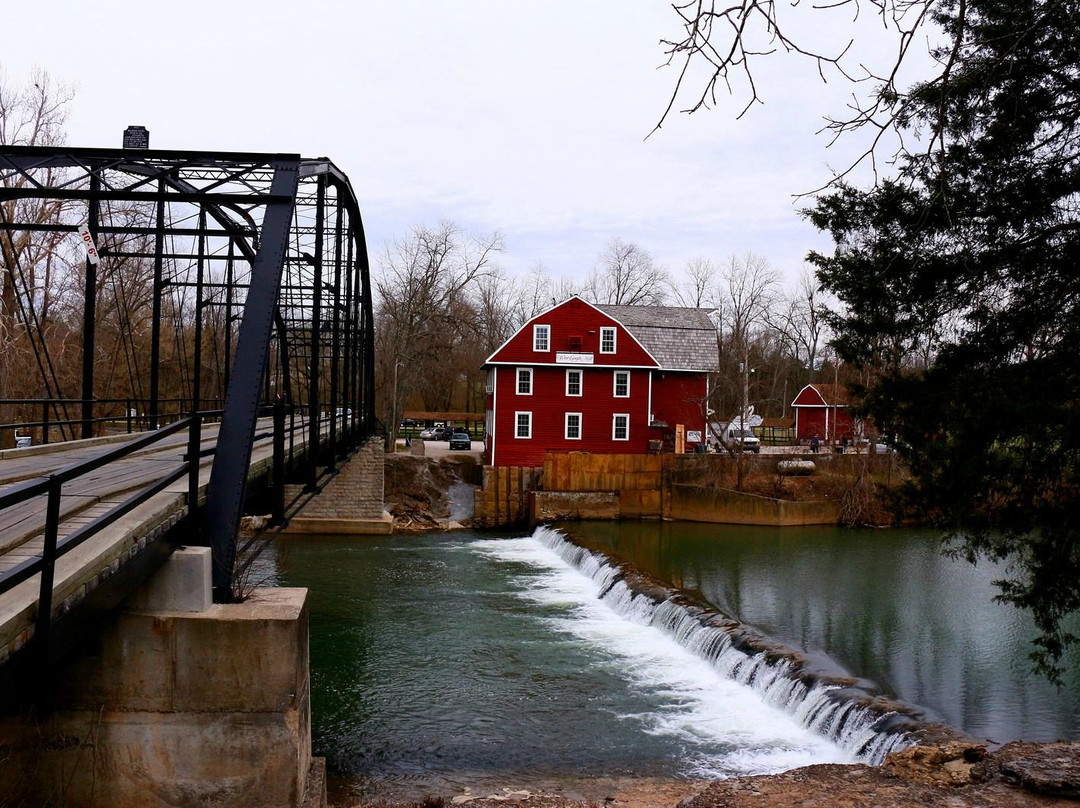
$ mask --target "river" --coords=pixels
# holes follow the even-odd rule
[[[777,771],[811,763],[852,761],[867,750],[866,739],[814,731],[806,710],[755,689],[730,678],[664,628],[613,607],[604,582],[556,550],[562,537],[456,533],[425,536],[281,539],[272,552],[279,584],[309,587],[314,753],[328,758],[332,789],[338,796],[404,799],[505,786],[551,789],[596,798],[584,784],[597,778],[639,777],[694,778]],[[656,578],[679,585],[785,643],[807,650],[820,669],[850,671],[868,686],[917,704],[981,737],[1077,737],[1077,690],[1062,694],[1025,673],[1025,622],[1008,608],[990,603],[989,570],[970,570],[937,555],[932,537],[917,532],[779,531],[666,523],[569,525],[575,540],[599,553],[616,553]]]

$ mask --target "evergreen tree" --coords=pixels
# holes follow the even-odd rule
[[[1075,0],[950,0],[933,6],[933,17],[947,35],[948,45],[936,54],[943,68],[936,77],[893,99],[896,125],[923,146],[902,156],[897,176],[866,191],[841,183],[806,212],[814,224],[831,234],[837,246],[831,255],[811,254],[821,282],[845,304],[832,318],[842,356],[872,372],[865,405],[880,427],[894,433],[911,466],[920,503],[952,534],[954,551],[974,561],[980,555],[1012,562],[999,598],[1033,612],[1039,632],[1033,657],[1039,670],[1060,682],[1061,653],[1078,639],[1068,628],[1080,607],[1080,126],[1080,6]]]

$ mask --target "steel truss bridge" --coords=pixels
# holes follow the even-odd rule
[[[53,462],[0,490],[0,546],[7,524],[39,540],[40,550],[0,569],[0,597],[37,576],[41,578],[32,645],[47,655],[53,612],[53,576],[58,560],[159,493],[187,483],[184,543],[209,545],[213,549],[215,601],[230,600],[237,563],[237,535],[257,446],[273,457],[273,511],[278,520],[285,516],[284,481],[290,475],[313,491],[341,458],[381,429],[374,415],[373,322],[366,245],[357,199],[347,177],[327,158],[305,159],[296,155],[0,146],[0,448],[18,443],[87,445],[118,432],[143,433],[75,460]],[[98,508],[75,525],[63,526],[73,492],[86,480],[108,477],[111,464],[137,479],[113,509]],[[167,463],[131,465],[154,450]],[[209,482],[200,489],[199,468],[210,463]],[[169,440],[183,451],[168,454]]]

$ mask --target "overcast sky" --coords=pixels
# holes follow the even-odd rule
[[[127,124],[148,126],[153,148],[285,152],[329,157],[348,174],[359,197],[372,253],[416,225],[433,225],[446,218],[475,233],[502,232],[507,249],[499,262],[510,273],[525,272],[540,260],[552,275],[583,278],[612,238],[638,243],[676,274],[696,255],[718,259],[750,251],[765,257],[789,279],[797,277],[809,249],[828,249],[829,241],[798,216],[796,194],[817,188],[854,153],[855,142],[826,150],[827,136],[814,134],[826,113],[839,114],[852,88],[836,80],[825,87],[810,63],[781,59],[771,60],[759,76],[765,104],[735,120],[745,98],[723,99],[719,109],[672,117],[648,139],[674,88],[675,69],[658,69],[666,59],[659,39],[680,37],[679,21],[667,3],[630,0],[356,2],[199,0],[180,2],[5,2],[0,63],[9,81],[25,79],[36,66],[78,88],[68,127],[72,145],[118,146]],[[824,42],[836,31],[824,20]]]

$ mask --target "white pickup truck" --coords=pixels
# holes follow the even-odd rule
[[[761,445],[760,439],[755,435],[750,427],[742,427],[737,423],[730,423],[725,425],[715,424],[710,425],[708,440],[710,448],[714,451],[721,451],[728,448],[738,451],[741,443],[741,450],[745,452],[760,453]]]

